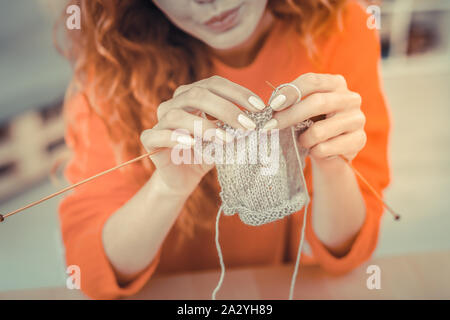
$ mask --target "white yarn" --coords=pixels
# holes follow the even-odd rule
[[[272,175],[265,175],[261,174],[262,165],[253,163],[225,164],[216,164],[220,184],[222,189],[220,194],[222,202],[217,214],[215,229],[215,242],[221,268],[221,274],[217,285],[212,294],[212,299],[214,300],[223,283],[225,272],[225,265],[219,239],[219,226],[220,216],[223,211],[225,215],[239,214],[240,220],[249,225],[257,226],[284,218],[286,216],[305,208],[298,250],[290,286],[289,299],[293,299],[295,284],[299,268],[305,232],[307,217],[307,208],[310,201],[303,170],[307,149],[298,150],[296,132],[303,132],[313,123],[309,119],[297,125],[280,131],[279,134],[281,150],[273,150],[269,152],[279,152],[279,167],[277,173]],[[253,113],[246,111],[247,115],[256,123],[256,130],[262,129],[265,123],[272,118],[273,109],[266,107],[263,111]],[[247,151],[254,152],[266,142],[258,140],[254,141],[245,136],[247,144]],[[220,122],[218,127],[235,133],[233,128],[226,124]],[[282,84],[274,91],[269,102],[277,94],[278,90],[291,84]],[[239,151],[232,151],[232,156],[237,157]],[[300,100],[301,94],[297,86],[293,86],[298,92]],[[301,179],[296,175],[300,173]]]
[[[301,176],[303,184],[306,189],[306,195],[307,199],[304,206],[303,221],[301,231],[300,238],[294,270],[291,281],[289,295],[289,300],[293,300],[295,285],[296,281],[300,264],[302,249],[303,248],[305,232],[307,220],[307,211],[309,204],[310,200],[306,185],[306,181],[304,175],[301,157],[296,143],[295,142],[296,139],[295,134],[294,127],[291,127],[291,132],[294,143],[295,152],[301,169]],[[222,286],[225,274],[225,266],[222,251],[220,246],[219,237],[219,226],[220,216],[223,209],[223,205],[221,205],[218,211],[216,219],[215,230],[215,242],[221,268],[220,278],[216,287],[213,291],[212,296],[212,300],[216,300],[216,296],[221,287]]]
[[[225,268],[222,251],[220,246],[219,239],[219,221],[222,209],[222,205],[218,211],[216,219],[215,232],[215,242],[221,268],[221,272],[218,284],[217,285],[212,294],[212,300],[216,300],[216,295],[222,285],[225,273]]]
[[[302,180],[306,189],[307,200],[304,208],[303,221],[299,244],[296,261],[290,287],[289,300],[292,300],[293,298],[295,286],[297,275],[300,263],[302,249],[303,245],[307,219],[307,210],[309,205],[310,199],[305,179],[303,169],[301,173]],[[299,154],[298,148],[296,143],[293,144],[296,150],[296,154],[300,163],[301,163],[300,152]],[[295,141],[294,127],[291,128],[292,137]]]

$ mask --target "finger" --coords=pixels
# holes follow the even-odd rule
[[[181,109],[173,109],[168,112],[165,115],[158,123],[156,127],[159,129],[169,129],[173,130],[180,129],[184,129],[186,130],[197,139],[204,139],[202,138],[212,136],[205,134],[209,131],[214,131],[217,129],[216,125],[212,122],[208,120],[198,116],[192,114]]]
[[[156,126],[159,129],[170,129],[174,130],[181,129],[187,130],[189,134],[193,135],[195,139],[198,139],[208,141],[212,141],[216,137],[228,143],[232,141],[234,138],[231,134],[221,129],[216,127],[215,123],[206,119],[194,115],[181,109],[172,109],[160,120]]]
[[[250,111],[254,112],[263,110],[266,106],[262,99],[250,90],[220,76],[213,76],[209,78],[201,80],[192,84],[180,86],[174,93],[174,97],[175,97],[195,86],[207,89],[215,94],[236,104]]]
[[[340,75],[308,73],[302,75],[290,83],[298,88],[300,92],[300,97],[297,90],[291,86],[286,86],[280,89],[277,95],[272,98],[269,105],[276,111],[282,110],[294,104],[299,99],[306,97],[312,93],[323,92],[329,92],[334,91],[340,88],[346,88],[347,86],[344,77]]]
[[[171,149],[175,148],[184,149],[190,149],[193,154],[198,154],[195,145],[195,141],[189,134],[187,130],[180,129],[176,130],[159,130],[154,128],[152,129],[144,130],[141,134],[141,141],[145,149],[150,152],[158,148],[168,148],[149,157],[154,161],[158,161],[160,167],[168,165],[172,162],[171,156]]]
[[[242,129],[251,130],[255,129],[256,125],[249,117],[233,103],[221,97],[202,87],[193,87],[188,90],[169,100],[160,104],[157,111],[158,119],[161,119],[168,112],[173,109],[184,109],[190,107],[200,110],[231,126],[236,129]]]
[[[353,111],[336,114],[335,116],[316,122],[303,133],[299,136],[299,141],[302,146],[309,149],[320,143],[342,134],[355,131],[364,127],[365,121],[364,114],[359,110]]]
[[[277,122],[277,128],[282,129],[304,121],[313,117],[322,115],[326,115],[355,107],[359,107],[361,98],[357,93],[346,91],[348,92],[337,92],[315,93],[309,96],[295,105],[280,112],[276,112],[273,117]]]
[[[140,138],[141,142],[146,150],[150,152],[157,148],[173,148],[181,144],[186,147],[191,147],[195,144],[195,140],[191,137],[187,131],[183,132],[179,131],[176,133],[172,130],[164,129],[166,130],[152,129],[147,129],[142,132]]]
[[[322,159],[334,156],[345,155],[354,155],[358,153],[364,146],[366,142],[366,135],[363,130],[360,130],[341,135],[321,143],[317,145],[310,149],[310,156],[318,159]]]

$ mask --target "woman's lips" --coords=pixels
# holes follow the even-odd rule
[[[237,24],[239,15],[239,10],[242,6],[239,6],[233,9],[229,10],[228,10],[218,15],[213,17],[204,23],[206,26],[216,32],[223,32],[233,27]]]

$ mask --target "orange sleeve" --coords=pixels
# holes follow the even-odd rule
[[[156,257],[144,271],[132,282],[124,286],[119,286],[115,274],[103,248],[102,237],[103,226],[109,217],[139,190],[139,186],[127,176],[119,171],[115,171],[78,188],[62,200],[59,206],[59,214],[62,237],[65,248],[65,256],[67,265],[79,265],[81,274],[81,290],[89,297],[95,299],[113,299],[133,294],[140,290],[154,272],[158,264],[161,251],[160,247]],[[66,177],[72,184],[116,165],[106,129],[99,117],[89,111],[85,97],[81,94],[76,96],[67,103],[65,109],[66,116],[70,121],[66,127],[66,141],[73,153],[71,160],[65,171]],[[71,124],[76,123],[76,129]]]
[[[326,72],[333,74],[342,74],[346,79],[349,89],[359,93],[362,98],[362,110],[366,117],[365,129],[367,136],[367,143],[352,163],[378,192],[382,194],[383,189],[389,184],[390,176],[387,151],[390,126],[389,115],[382,89],[379,70],[380,56],[380,48],[378,35],[376,30],[370,30],[366,25],[367,16],[363,9],[358,4],[351,2],[346,8],[344,23],[344,29],[325,50],[329,60]],[[332,273],[343,273],[351,270],[370,258],[376,248],[383,209],[383,207],[362,183],[358,181],[365,202],[366,210],[366,216],[365,221],[350,251],[346,256],[339,258],[332,255],[324,246],[316,236],[311,223],[307,224],[306,235],[314,257],[323,268]]]

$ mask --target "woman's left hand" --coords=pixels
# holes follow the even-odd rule
[[[328,159],[341,155],[351,161],[366,144],[366,135],[364,129],[365,117],[361,109],[361,96],[357,93],[350,91],[343,76],[338,75],[307,73],[301,76],[292,82],[300,91],[302,95],[300,102],[296,103],[298,96],[297,90],[290,86],[283,87],[271,101],[271,106],[275,111],[273,119],[266,124],[266,129],[282,129],[299,123],[307,119],[325,115],[324,119],[317,121],[299,137],[299,141],[302,146],[310,149],[310,156],[316,160]]]

